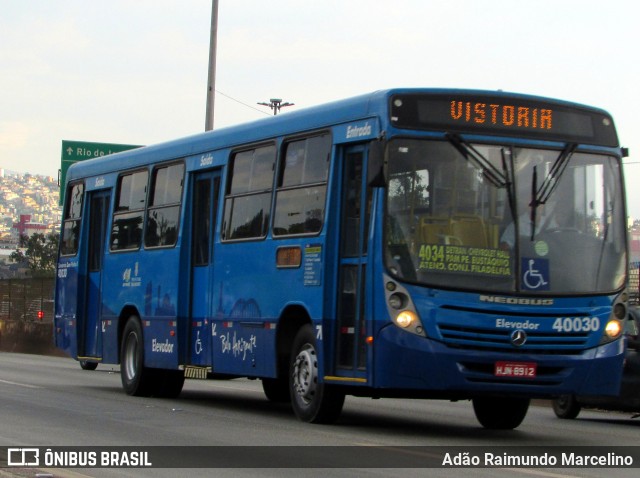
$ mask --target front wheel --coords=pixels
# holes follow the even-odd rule
[[[289,385],[292,407],[297,417],[306,422],[315,423],[331,423],[337,420],[341,413],[345,398],[344,394],[335,387],[319,381],[317,351],[315,337],[311,325],[307,324],[300,329],[293,343],[289,377]]]
[[[289,391],[289,385],[287,379],[277,378],[263,378],[262,381],[263,390],[268,400],[277,403],[288,403],[291,399]]]
[[[581,407],[574,395],[562,395],[552,401],[552,407],[554,412],[558,418],[567,419],[575,419],[581,411]]]
[[[488,429],[501,430],[505,430],[517,428],[521,424],[527,413],[531,399],[523,398],[480,397],[473,399],[473,406],[476,417],[482,426]]]

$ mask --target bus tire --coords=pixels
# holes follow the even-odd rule
[[[152,370],[144,366],[144,344],[141,324],[138,316],[131,316],[128,320],[124,328],[121,345],[121,379],[124,390],[128,395],[137,396],[150,396],[152,392],[153,378]]]
[[[185,378],[184,372],[180,370],[155,370],[155,378],[153,395],[160,398],[177,398],[180,394],[184,386]]]
[[[95,362],[86,360],[80,360],[79,363],[82,370],[92,371],[97,369],[99,363]]]
[[[476,417],[482,426],[488,429],[499,430],[507,430],[517,428],[523,421],[527,413],[531,399],[525,398],[482,397],[473,398],[473,406]]]
[[[288,403],[292,400],[289,391],[289,384],[286,379],[278,378],[262,378],[262,385],[264,393],[268,400],[277,403]]]
[[[558,418],[565,419],[575,419],[581,411],[581,407],[577,400],[575,396],[571,395],[562,395],[552,401],[552,407],[555,414]]]
[[[341,413],[345,399],[345,395],[335,387],[319,381],[318,370],[317,348],[312,326],[307,323],[299,330],[293,343],[289,374],[289,385],[292,407],[297,417],[303,421],[311,423],[331,423],[337,420]]]

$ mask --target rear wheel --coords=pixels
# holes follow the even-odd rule
[[[558,418],[567,419],[575,419],[581,411],[581,407],[574,395],[562,395],[552,401],[552,407],[554,412]]]
[[[85,360],[80,360],[79,363],[80,363],[80,367],[84,370],[91,371],[96,370],[97,366],[98,366],[98,362],[96,362]]]
[[[332,423],[339,417],[344,403],[345,395],[334,387],[318,380],[318,361],[315,337],[311,325],[307,324],[300,329],[293,343],[289,377],[289,384],[292,407],[296,415],[305,422],[318,423]]]
[[[158,369],[153,371],[155,376],[155,380],[153,386],[153,395],[160,398],[177,398],[180,394],[184,385],[185,377],[184,372],[180,370],[162,370]]]
[[[473,405],[474,411],[478,420],[482,426],[488,429],[504,430],[517,428],[523,421],[527,413],[531,399],[523,398],[480,397],[473,399]]]
[[[144,345],[141,325],[138,316],[131,316],[127,322],[124,329],[121,346],[121,379],[123,387],[127,394],[135,396],[150,396],[152,392],[153,378],[152,370],[144,366]]]

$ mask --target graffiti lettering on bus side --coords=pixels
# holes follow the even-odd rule
[[[235,357],[239,357],[242,361],[246,360],[248,354],[253,354],[255,348],[257,348],[257,338],[255,335],[251,334],[248,340],[242,337],[238,338],[235,331],[231,337],[230,332],[220,336],[221,344],[221,352],[224,354],[230,353]]]

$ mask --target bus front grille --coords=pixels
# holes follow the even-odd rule
[[[438,328],[444,343],[451,348],[474,350],[506,352],[513,353],[524,353],[561,354],[566,355],[579,354],[584,351],[589,337],[589,333],[569,333],[561,334],[548,332],[526,331],[526,339],[524,343],[517,346],[512,343],[512,336],[513,330],[501,330],[445,324],[438,324]]]

